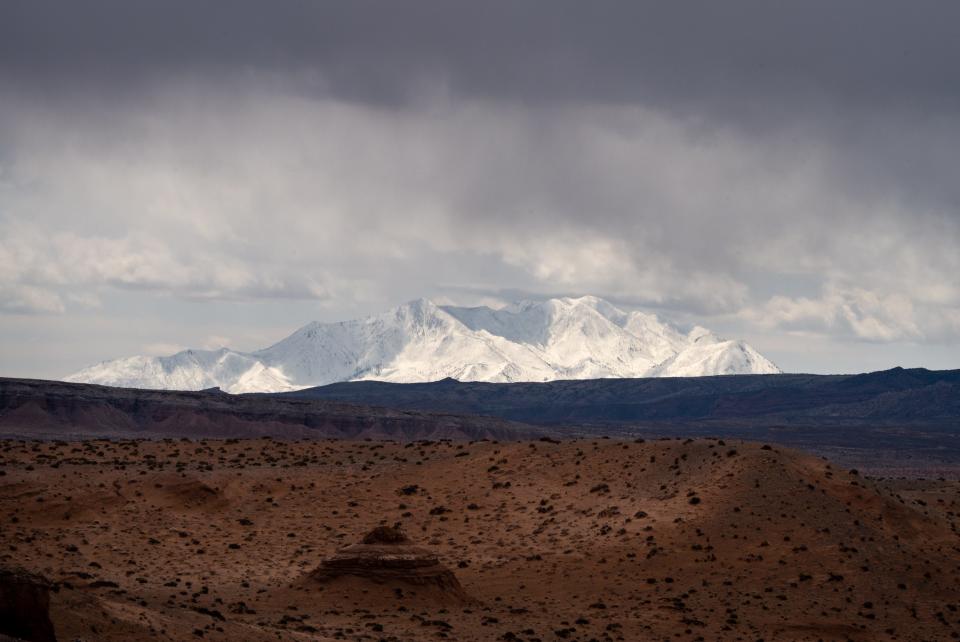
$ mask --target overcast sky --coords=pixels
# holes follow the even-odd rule
[[[56,378],[103,359],[137,353],[167,354],[183,347],[262,348],[311,320],[339,320],[382,310],[421,296],[462,304],[497,304],[522,298],[590,294],[747,340],[786,371],[857,372],[896,366],[960,367],[960,7],[956,0],[581,2],[414,1],[262,2],[4,0],[0,5],[0,375]]]

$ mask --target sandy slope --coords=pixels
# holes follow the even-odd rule
[[[959,543],[960,490],[954,482],[877,482],[833,467],[823,460],[758,444],[711,441],[456,443],[209,441],[42,443],[3,442],[0,487],[0,563],[39,572],[62,587],[52,595],[52,618],[60,639],[377,640],[610,640],[947,640],[960,634]],[[358,580],[320,586],[305,577],[323,559],[380,523],[399,523],[417,544],[437,551],[475,602],[466,604],[405,584],[377,585]]]

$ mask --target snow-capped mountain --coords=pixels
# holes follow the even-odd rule
[[[186,350],[168,357],[137,356],[106,361],[69,376],[67,381],[140,388],[196,390],[217,386],[231,393],[285,391],[343,381],[368,379],[401,382],[433,381],[449,377],[464,381],[510,382],[600,378],[692,376],[779,373],[779,369],[745,342],[720,338],[699,325],[687,334],[649,313],[626,312],[597,297],[588,297],[518,303],[505,308],[439,306],[423,298],[378,315],[337,323],[310,323],[273,346],[249,354],[230,350]]]

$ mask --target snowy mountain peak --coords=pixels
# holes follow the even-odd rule
[[[434,381],[444,379],[509,382],[591,378],[778,373],[779,369],[745,342],[725,340],[699,325],[686,333],[648,313],[622,310],[601,298],[587,296],[515,303],[504,308],[441,306],[427,299],[414,300],[383,313],[349,321],[330,323],[311,322],[270,347],[249,354],[224,348],[216,350],[186,350],[168,357],[128,357],[100,363],[67,377],[71,381],[130,387],[197,390],[218,386],[227,392],[284,391],[342,381],[370,379],[400,382]]]

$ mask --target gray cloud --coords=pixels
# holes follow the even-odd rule
[[[417,79],[441,77],[456,94],[491,98],[641,101],[712,96],[723,102],[747,103],[737,95],[765,93],[784,101],[804,92],[820,93],[829,100],[883,101],[955,109],[958,99],[956,26],[960,10],[954,2],[935,0],[910,7],[894,0],[810,1],[799,3],[772,3],[761,0],[585,3],[569,0],[546,3],[484,2],[431,0],[400,4],[360,0],[344,3],[237,1],[229,3],[99,1],[66,4],[45,0],[16,0],[3,4],[0,55],[7,69],[24,77],[81,75],[84,81],[100,73],[102,82],[127,82],[146,75],[148,80],[194,70],[204,73],[259,70],[298,74],[318,87],[349,97],[391,100],[417,97]]]
[[[952,30],[960,9],[947,1],[914,6],[891,2],[575,3],[161,3],[99,2],[63,4],[6,2],[0,12],[0,326],[25,313],[61,316],[66,329],[78,315],[138,314],[121,302],[145,295],[162,299],[158,313],[206,319],[198,340],[185,333],[154,337],[148,346],[198,344],[217,331],[211,311],[241,304],[255,326],[264,301],[335,318],[430,294],[479,300],[587,292],[721,326],[761,342],[778,332],[818,337],[851,346],[951,344],[960,337],[960,176],[960,84],[956,64],[960,51]]]

